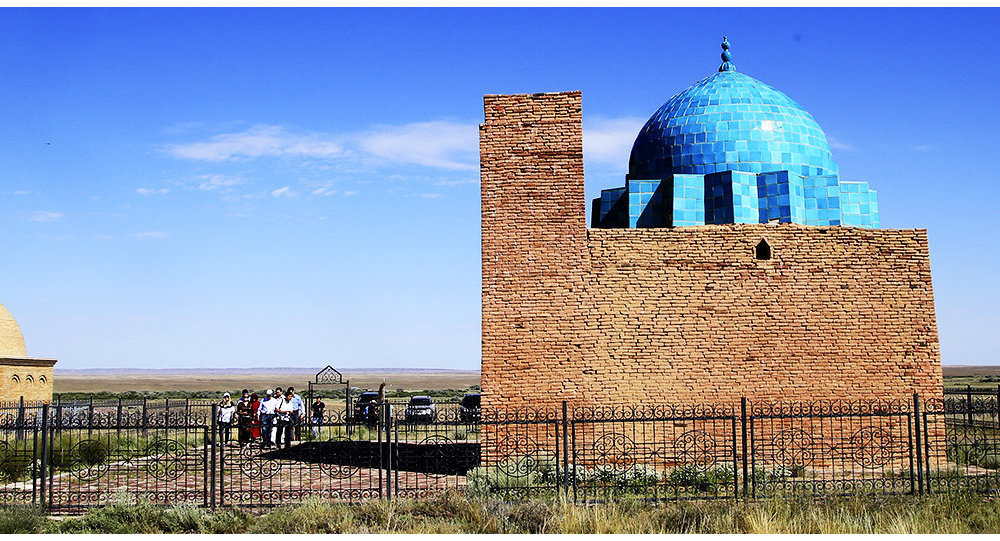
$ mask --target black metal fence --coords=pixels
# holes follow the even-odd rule
[[[312,497],[353,502],[376,498],[417,497],[448,489],[464,490],[470,497],[491,496],[508,499],[559,498],[579,502],[598,502],[631,498],[649,500],[741,498],[866,493],[994,492],[1000,490],[1000,395],[965,392],[926,400],[828,402],[719,405],[714,406],[562,407],[533,410],[485,411],[474,417],[452,408],[439,410],[433,419],[408,418],[404,405],[379,404],[377,414],[355,420],[344,410],[330,410],[320,423],[307,419],[282,431],[294,436],[277,447],[262,425],[220,427],[212,403],[138,405],[126,402],[0,407],[0,503],[32,504],[54,512],[73,512],[114,502],[143,498],[160,504],[185,503],[201,506],[267,507],[297,502]]]

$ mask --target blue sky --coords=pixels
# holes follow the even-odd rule
[[[1000,364],[1000,288],[995,277],[1000,258],[1000,239],[994,232],[1000,113],[994,38],[1000,30],[998,9],[663,9],[4,9],[0,18],[0,241],[4,246],[0,300],[21,323],[30,355],[61,358],[59,368],[301,366],[478,368],[480,341],[480,246],[477,124],[482,121],[482,94],[583,90],[587,197],[623,182],[630,146],[642,123],[668,98],[718,68],[721,35],[729,35],[736,68],[783,91],[809,110],[828,134],[844,179],[867,180],[879,191],[882,227],[928,228],[943,361],[950,364]]]

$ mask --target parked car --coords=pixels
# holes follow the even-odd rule
[[[379,392],[368,391],[361,393],[355,401],[354,406],[354,422],[361,423],[368,425],[375,425],[378,421],[378,404]]]
[[[461,401],[459,411],[460,421],[466,423],[479,422],[481,417],[481,395],[478,393],[469,393],[464,396]]]
[[[413,396],[410,400],[405,413],[405,418],[406,422],[416,423],[419,422],[428,423],[433,422],[436,418],[436,407],[433,399],[429,396]]]

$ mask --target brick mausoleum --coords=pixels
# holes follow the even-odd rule
[[[624,187],[605,190],[592,203],[591,229],[586,226],[580,92],[485,96],[485,123],[480,126],[483,278],[482,385],[485,408],[554,406],[564,400],[576,405],[676,403],[737,403],[742,395],[756,401],[882,398],[940,395],[942,383],[926,229],[879,229],[877,195],[865,182],[842,181],[824,133],[809,113],[782,93],[734,69],[726,42],[719,71],[671,98],[641,129],[633,146]]]
[[[0,304],[0,402],[8,402],[19,401],[23,398],[27,402],[51,401],[53,386],[53,368],[57,361],[53,359],[44,359],[27,357],[25,343],[19,326],[14,318],[4,306]]]

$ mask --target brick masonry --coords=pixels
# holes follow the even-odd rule
[[[747,224],[648,229],[586,229],[582,151],[581,92],[547,94],[485,96],[485,123],[480,127],[483,279],[482,384],[485,407],[552,406],[566,400],[573,404],[734,403],[743,395],[755,401],[882,398],[905,398],[914,392],[939,396],[942,384],[926,229],[895,230],[785,224]],[[763,238],[771,245],[772,259],[757,260],[754,248]]]
[[[53,367],[57,361],[50,359],[18,358],[0,357],[0,402],[11,403],[19,400],[23,395],[25,402],[51,401],[53,388]]]

